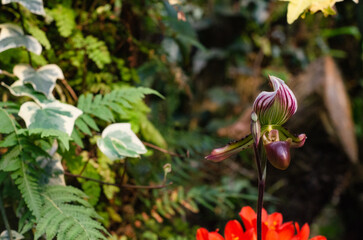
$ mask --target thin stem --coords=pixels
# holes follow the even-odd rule
[[[26,30],[25,28],[24,21],[20,8],[20,4],[18,2],[17,4],[17,9],[20,16],[21,24],[24,34],[25,34]],[[30,66],[33,66],[30,52],[27,48],[26,50],[28,55],[29,61]]]
[[[152,148],[158,151],[162,152],[166,154],[168,154],[172,156],[176,156],[182,158],[184,158],[184,156],[178,154],[167,150],[168,149],[164,149],[157,146],[148,142],[144,142],[144,140],[142,143],[147,146]]]
[[[92,178],[79,175],[70,173],[68,172],[64,172],[65,175],[73,177],[85,179],[91,181],[97,182],[104,185],[109,185],[118,187],[123,188],[143,189],[159,189],[164,188],[172,184],[172,182],[170,182],[167,184],[164,183],[159,185],[140,185],[122,184],[120,186],[120,184],[105,182],[101,180],[95,179]]]
[[[257,144],[254,141],[253,146],[255,157],[255,161],[257,166],[258,176],[258,181],[260,182],[262,180],[263,176],[261,164],[261,161],[259,152]]]
[[[258,189],[258,195],[257,212],[257,240],[262,240],[262,214],[263,200],[265,184],[265,180],[263,179],[261,180],[259,180]]]
[[[8,233],[8,240],[13,239],[10,225],[6,215],[6,213],[3,205],[1,193],[0,194],[0,210],[4,224],[5,224],[6,229]]]

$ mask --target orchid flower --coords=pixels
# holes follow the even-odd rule
[[[253,106],[253,112],[251,116],[251,129],[252,133],[240,140],[229,143],[227,146],[213,150],[210,155],[206,156],[206,159],[217,162],[221,161],[247,148],[251,147],[254,143],[258,145],[261,138],[266,152],[267,158],[274,167],[284,170],[290,165],[290,148],[292,147],[296,148],[304,145],[306,138],[306,134],[301,134],[297,136],[292,134],[282,126],[286,122],[294,115],[297,110],[297,101],[295,96],[289,87],[285,84],[283,80],[273,76],[269,76],[269,80],[273,88],[273,92],[268,92],[264,91],[259,94],[255,100]]]

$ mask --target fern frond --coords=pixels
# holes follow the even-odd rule
[[[76,25],[75,20],[75,14],[73,9],[69,8],[66,7],[62,5],[58,5],[56,8],[49,10],[46,11],[47,15],[49,15],[54,18],[55,22],[56,20],[56,25],[61,36],[64,37],[69,37],[71,34]]]
[[[98,222],[95,219],[99,217],[95,211],[85,199],[86,195],[81,191],[75,188],[68,186],[47,186],[42,194],[44,201],[44,205],[41,212],[41,216],[38,222],[35,235],[35,239],[37,239],[44,234],[46,234],[48,240],[57,236],[57,239],[61,240],[63,239],[68,240],[77,239],[107,239],[103,233],[107,233],[106,229]]]
[[[33,176],[31,174],[27,166],[24,162],[24,160],[21,160],[20,169],[14,172],[11,176],[15,182],[15,183],[20,191],[28,207],[36,218],[38,219],[40,216],[41,209],[42,203],[42,198],[40,194],[40,190],[37,179]]]
[[[112,122],[114,118],[112,113],[110,110],[122,115],[126,113],[125,109],[131,109],[132,105],[142,100],[146,96],[144,95],[152,94],[156,95],[162,98],[164,98],[161,94],[154,90],[149,88],[140,87],[136,88],[132,88],[117,89],[105,95],[104,96],[100,94],[95,96],[91,94],[81,95],[79,99],[77,107],[85,113],[81,117],[91,128],[95,129],[96,125],[95,126],[94,121],[90,121],[91,117],[88,115],[93,115],[103,120],[108,122]]]
[[[88,36],[84,39],[85,41],[85,45],[87,53],[90,59],[94,61],[96,64],[98,68],[103,69],[104,65],[107,64],[111,63],[111,59],[110,54],[105,43],[105,42],[102,41],[92,36]]]

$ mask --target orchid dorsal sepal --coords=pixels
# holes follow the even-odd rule
[[[262,91],[257,97],[253,105],[253,110],[257,115],[259,119],[261,126],[268,125],[281,125],[285,123],[292,115],[294,115],[297,109],[297,101],[295,96],[289,87],[285,83],[284,81],[278,78],[273,76],[269,76],[269,79],[274,91],[270,92]]]

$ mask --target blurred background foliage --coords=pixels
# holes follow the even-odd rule
[[[76,174],[83,170],[84,176],[111,182],[125,181],[140,185],[158,184],[163,181],[165,163],[172,164],[172,172],[167,176],[172,185],[162,189],[128,189],[67,177],[67,184],[81,187],[90,197],[90,202],[103,218],[103,222],[115,239],[193,239],[199,225],[209,229],[222,228],[227,219],[236,218],[241,207],[247,205],[255,206],[257,197],[256,178],[252,154],[249,150],[236,157],[217,164],[205,161],[203,157],[214,148],[222,146],[230,140],[240,138],[248,132],[249,126],[243,123],[248,111],[259,91],[268,89],[266,78],[268,74],[277,76],[291,83],[313,63],[323,57],[333,57],[342,76],[350,100],[354,123],[354,131],[359,148],[363,146],[363,86],[362,61],[363,3],[355,4],[350,0],[336,4],[337,15],[325,18],[322,13],[309,14],[290,25],[286,21],[287,3],[278,1],[256,0],[177,0],[173,1],[147,0],[93,0],[87,1],[53,0],[44,2],[47,15],[45,19],[29,13],[24,17],[26,31],[38,39],[45,49],[42,56],[32,55],[33,66],[39,66],[49,63],[56,63],[62,68],[68,83],[78,97],[82,94],[104,94],[125,86],[140,86],[153,88],[165,96],[165,100],[151,95],[146,97],[146,103],[135,103],[138,110],[116,115],[120,121],[129,121],[142,140],[157,147],[149,147],[149,153],[140,159],[130,159],[111,166],[109,160],[97,150],[94,139],[77,143],[84,146],[84,150],[74,144],[68,156],[66,170]],[[267,177],[268,186],[265,206],[269,211],[280,210],[288,220],[313,223],[313,231],[324,235],[331,240],[360,238],[360,218],[363,213],[363,184],[361,163],[352,163],[338,140],[330,135],[325,121],[317,123],[311,120],[322,117],[307,113],[313,111],[302,104],[303,113],[289,120],[299,122],[297,130],[308,133],[308,141],[315,143],[298,150],[290,168],[285,172],[271,170],[271,178]],[[23,49],[11,49],[0,54],[0,68],[9,72],[15,64],[28,61],[27,54]],[[11,21],[19,22],[20,15],[7,5],[1,5],[0,23]],[[75,104],[77,100],[63,83],[58,83],[55,92],[62,101]],[[3,101],[12,100],[5,90],[1,89]],[[294,192],[306,192],[308,196],[291,197]],[[302,211],[288,211],[286,206],[298,206]],[[303,98],[316,103],[314,94]],[[8,82],[7,77],[0,76],[1,81]],[[319,199],[310,194],[325,195]],[[314,211],[309,210],[309,206],[316,206]],[[318,101],[321,110],[326,107]],[[325,169],[323,174],[318,170]]]

